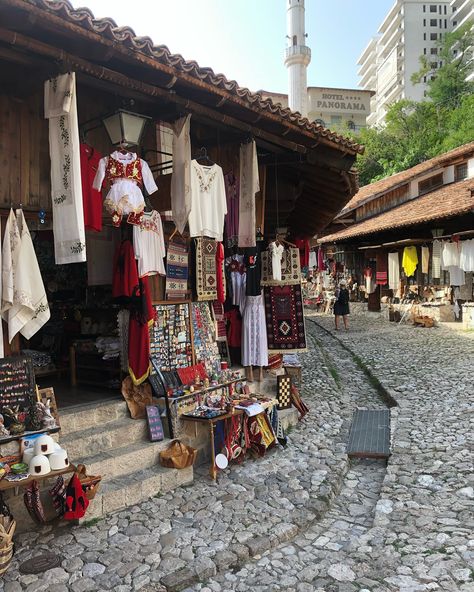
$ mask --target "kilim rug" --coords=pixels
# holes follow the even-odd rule
[[[168,246],[166,272],[166,282],[165,291],[167,300],[184,300],[188,295],[188,253],[186,244],[174,242],[170,242]]]
[[[299,249],[295,248],[290,248],[284,250],[281,265],[282,269],[281,274],[281,281],[273,280],[272,261],[272,255],[267,251],[262,252],[262,264],[261,285],[266,286],[274,286],[293,285],[300,284],[301,280],[301,271]]]
[[[216,261],[217,243],[215,239],[200,237],[195,239],[196,243],[196,288],[197,300],[201,301],[208,300],[217,300],[217,284]]]
[[[221,302],[213,301],[212,304],[213,315],[216,327],[216,341],[227,341],[226,322],[224,314],[224,306]]]
[[[265,306],[268,347],[269,351],[276,352],[299,351],[306,351],[306,339],[302,298],[301,285],[290,285],[288,286],[273,286],[264,288]]]

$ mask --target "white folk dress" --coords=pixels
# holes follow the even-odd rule
[[[224,218],[227,212],[227,206],[224,179],[222,168],[216,164],[209,166],[200,165],[196,160],[191,160],[191,210],[189,216],[189,220],[190,237],[204,236],[214,238],[218,241],[223,241]]]
[[[281,267],[282,259],[284,248],[282,244],[277,244],[276,242],[272,242],[268,247],[272,257],[272,268],[273,280],[280,281],[282,280],[281,271]]]
[[[138,158],[136,153],[123,153],[116,151],[100,160],[93,184],[93,188],[100,191],[105,181],[110,182],[111,186],[104,203],[110,214],[116,212],[121,215],[142,212],[145,206],[144,198],[141,188],[142,182],[149,195],[153,193],[158,189],[149,166],[146,161]]]
[[[265,311],[263,297],[261,294],[257,296],[247,296],[245,302],[245,307],[243,312],[242,333],[242,366],[268,366],[268,350]]]
[[[150,212],[144,212],[142,216],[140,225],[135,225],[133,229],[133,241],[135,256],[138,261],[138,267],[139,277],[150,276],[158,274],[165,275],[165,268],[163,260],[166,254],[165,247],[162,224],[160,214],[154,210]]]

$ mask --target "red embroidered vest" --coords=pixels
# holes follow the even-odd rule
[[[106,172],[106,179],[111,183],[119,179],[128,179],[136,181],[139,185],[143,185],[141,162],[139,158],[138,158],[131,162],[125,164],[120,161],[115,159],[111,156],[108,157]]]

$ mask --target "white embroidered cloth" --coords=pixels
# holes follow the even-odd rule
[[[191,209],[191,184],[190,180],[191,170],[190,114],[177,120],[173,125],[173,141],[172,145],[173,159],[173,172],[171,180],[171,199],[172,217],[177,229],[180,234],[182,234],[186,225]]]
[[[240,145],[240,191],[239,214],[239,224],[238,247],[251,247],[256,246],[256,226],[255,195],[260,189],[256,146],[255,141]]]
[[[50,318],[50,311],[42,278],[30,233],[22,210],[16,210],[16,223],[20,236],[20,244],[14,247],[13,254],[13,277],[14,281],[13,304],[8,310],[9,338],[10,343],[19,331],[26,339],[30,339]]]
[[[49,141],[51,165],[51,184],[53,215],[53,229],[56,264],[66,264],[86,261],[86,250],[82,192],[76,94],[75,73],[68,73],[47,81],[44,88],[45,118],[49,120]]]

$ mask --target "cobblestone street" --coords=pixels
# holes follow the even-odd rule
[[[289,435],[289,447],[271,452],[266,458],[233,467],[214,484],[203,470],[196,471],[194,484],[115,514],[93,525],[20,536],[14,562],[0,584],[4,592],[54,592],[98,590],[190,591],[326,591],[415,592],[427,590],[474,591],[474,477],[473,472],[474,335],[443,328],[420,329],[376,319],[352,318],[350,331],[333,334],[333,318],[319,316],[308,319],[309,352],[303,355],[303,397],[312,411]],[[362,370],[364,365],[400,405],[392,410],[393,452],[387,467],[383,461],[348,462],[345,448],[352,412],[357,408],[387,408],[376,382]],[[44,549],[63,556],[62,566],[38,575],[19,575],[18,564]]]

